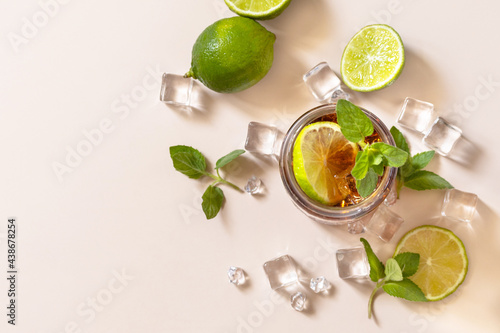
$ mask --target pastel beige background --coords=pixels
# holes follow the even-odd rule
[[[295,0],[281,17],[263,24],[277,35],[274,66],[257,86],[235,95],[208,94],[203,111],[184,113],[159,103],[160,78],[163,72],[182,74],[189,69],[191,48],[200,31],[216,20],[233,15],[221,0],[147,1],[24,0],[0,2],[0,145],[3,158],[0,164],[0,272],[6,272],[6,218],[18,217],[19,308],[16,328],[6,324],[5,309],[1,311],[0,332],[52,333],[195,332],[387,332],[402,333],[445,332],[498,332],[500,325],[499,210],[498,199],[500,156],[496,151],[500,100],[500,77],[498,33],[500,5],[495,1],[364,0],[357,1]],[[389,126],[394,124],[405,96],[431,101],[439,114],[462,128],[475,150],[460,161],[437,156],[428,168],[444,176],[458,189],[479,194],[478,212],[470,226],[448,224],[464,240],[471,264],[466,281],[454,296],[435,304],[414,304],[381,294],[375,299],[376,320],[367,320],[366,307],[372,285],[339,280],[334,256],[336,249],[358,245],[360,241],[340,228],[328,228],[310,221],[295,208],[284,192],[276,163],[246,154],[233,163],[229,179],[242,186],[253,173],[264,181],[266,192],[255,198],[223,187],[227,200],[217,219],[206,222],[200,207],[200,196],[210,180],[194,181],[174,171],[168,152],[169,145],[186,144],[202,150],[212,166],[219,157],[244,145],[248,121],[271,123],[285,130],[295,118],[316,104],[302,82],[302,74],[321,61],[327,61],[338,73],[343,47],[360,27],[374,23],[390,23],[400,34],[406,46],[406,67],[395,85],[377,92],[353,95],[353,101],[378,114]],[[281,254],[289,254],[313,276],[324,275],[334,284],[329,296],[310,296],[310,311],[300,314],[272,294],[261,264]],[[395,239],[416,225],[447,223],[438,220],[443,191],[419,192],[404,190],[394,210],[406,219]],[[244,289],[229,284],[225,273],[231,264],[245,268],[250,282]],[[367,234],[375,249],[385,260],[392,252],[396,242],[385,244]],[[425,150],[418,137],[405,132],[414,152]],[[7,280],[0,281],[0,304],[7,304]],[[58,163],[68,167],[62,175],[53,170]],[[77,149],[86,153],[79,158],[71,155]],[[87,136],[100,131],[91,145]]]

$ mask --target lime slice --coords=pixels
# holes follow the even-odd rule
[[[274,18],[281,14],[288,6],[292,0],[225,0],[226,5],[230,8],[230,10],[241,16],[252,18],[254,19],[265,20]]]
[[[397,32],[392,28],[386,25],[377,24],[367,26],[360,30],[350,41],[346,47],[342,56],[341,65],[341,73],[344,83],[353,90],[366,92],[380,89],[391,85],[398,77],[402,71],[405,62],[404,47],[401,39]]]
[[[299,134],[294,144],[293,153],[293,168],[295,177],[302,190],[311,198],[327,205],[336,205],[346,198],[349,193],[344,190],[340,187],[341,183],[351,171],[355,163],[355,160],[358,149],[357,145],[347,140],[341,132],[339,125],[333,122],[317,122],[304,127]]]
[[[461,240],[450,230],[435,226],[426,225],[415,228],[404,235],[396,247],[395,254],[406,252],[420,253],[420,263],[417,272],[409,278],[419,286],[429,301],[435,301],[440,300],[448,296],[454,292],[464,280],[468,270],[468,260],[465,248]]]

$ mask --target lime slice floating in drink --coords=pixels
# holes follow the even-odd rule
[[[405,63],[404,48],[403,43],[399,35],[394,29],[386,25],[379,24],[367,26],[360,30],[350,41],[346,47],[342,56],[341,65],[341,73],[344,83],[353,90],[365,92],[377,90],[391,85],[398,77],[401,73]]]
[[[426,225],[416,228],[410,231],[402,237],[396,248],[395,255],[404,252],[420,253],[420,261],[418,271],[409,278],[419,286],[429,301],[435,301],[443,299],[453,293],[460,285],[464,280],[468,270],[468,260],[465,248],[461,240],[450,230],[435,226]]]
[[[260,20],[265,20],[274,18],[281,14],[288,6],[292,0],[225,0],[226,5],[230,8],[230,10],[241,16],[247,17]]]
[[[347,194],[339,188],[339,182],[350,173],[355,163],[355,160],[358,149],[357,145],[347,140],[341,132],[339,125],[333,122],[316,122],[303,128],[299,134],[294,144],[293,153],[293,166],[294,174],[298,184],[307,196],[324,204],[331,205],[337,204],[346,198]]]

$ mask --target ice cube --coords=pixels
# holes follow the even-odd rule
[[[244,188],[245,192],[246,192],[253,195],[253,194],[257,194],[261,192],[262,190],[262,181],[258,178],[256,176],[252,176],[248,181]]]
[[[433,124],[426,134],[423,139],[424,144],[433,149],[441,155],[446,156],[450,153],[456,143],[461,136],[463,131],[457,127],[448,123],[447,121],[440,117],[438,117]]]
[[[242,268],[231,266],[228,271],[228,274],[229,282],[238,286],[244,284],[246,280],[246,277],[244,272]]]
[[[366,225],[366,229],[376,235],[385,242],[389,242],[397,231],[398,231],[401,225],[405,220],[391,210],[385,205],[380,205],[373,216],[369,223]]]
[[[269,280],[271,288],[274,290],[296,283],[298,283],[298,276],[297,269],[295,263],[292,258],[288,255],[284,255],[282,256],[266,262],[263,266],[265,272]]]
[[[331,100],[335,101],[342,98],[347,100],[350,96],[341,89],[341,81],[326,62],[321,62],[305,74],[303,77],[304,82],[314,97],[319,102],[326,102]]]
[[[364,247],[355,247],[353,248],[341,249],[337,250],[336,255],[339,277],[343,279],[360,278],[364,278],[368,277],[369,273],[369,267],[366,254]]]
[[[465,192],[455,189],[448,189],[445,194],[442,207],[441,214],[446,217],[457,220],[465,222],[470,222],[472,219],[476,210],[477,200],[478,202],[478,197],[476,194]]]
[[[348,222],[347,227],[348,232],[352,234],[360,234],[365,232],[366,226],[369,223],[373,216],[376,210],[372,210],[372,211],[366,214],[362,217],[358,219]]]
[[[163,73],[162,80],[160,96],[160,101],[164,102],[164,103],[183,108],[190,108],[192,105],[193,89],[200,84],[195,80],[191,78],[184,78],[183,76],[169,73]]]
[[[254,153],[265,155],[273,156],[277,157],[280,153],[281,144],[285,135],[274,126],[264,124],[257,122],[250,122],[248,126],[248,130],[245,145],[245,150]]]
[[[306,305],[306,296],[300,292],[297,292],[292,295],[290,300],[292,308],[299,312],[304,310]]]
[[[324,276],[322,276],[315,278],[311,278],[310,283],[310,289],[314,291],[315,293],[326,292],[330,287],[331,286],[329,282]]]
[[[408,97],[407,97],[404,102],[397,121],[400,125],[409,129],[413,130],[417,132],[424,133],[429,127],[436,117],[434,113],[434,108],[433,104],[423,101]]]
[[[395,204],[397,200],[397,181],[394,181],[391,187],[391,189],[384,201],[384,204],[387,206],[391,206]]]
[[[352,221],[347,224],[347,231],[352,234],[360,234],[365,232],[365,227],[361,221]]]

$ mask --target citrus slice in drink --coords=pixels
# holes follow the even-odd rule
[[[324,204],[331,205],[335,205],[341,202],[349,194],[340,187],[345,178],[352,170],[358,150],[357,144],[348,141],[341,132],[339,125],[333,122],[325,121],[310,124],[303,128],[299,134],[294,144],[293,151],[293,171],[298,184],[307,196]]]
[[[230,8],[230,10],[241,16],[252,18],[254,19],[265,20],[274,18],[281,14],[288,6],[292,0],[225,0],[226,5]]]
[[[377,90],[391,85],[398,77],[401,73],[404,66],[405,60],[403,43],[399,35],[394,29],[389,26],[380,24],[366,26],[362,29],[350,40],[343,53],[341,61],[341,73],[344,83],[353,90],[365,92]]]
[[[404,252],[411,252],[420,254],[420,262],[417,272],[409,278],[419,286],[429,301],[435,301],[443,299],[453,293],[460,285],[464,280],[468,270],[468,260],[465,248],[461,240],[450,230],[435,226],[425,225],[416,228],[405,234],[399,242],[395,251],[395,255]]]

